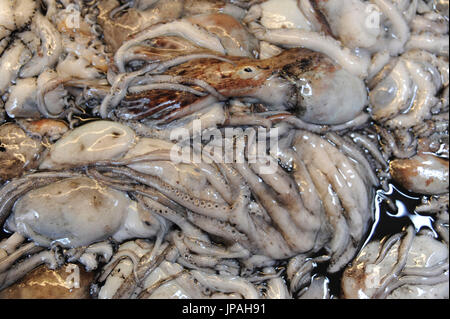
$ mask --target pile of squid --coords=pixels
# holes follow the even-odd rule
[[[3,0],[0,4],[0,168],[0,298],[243,298],[247,299],[424,298],[449,298],[449,134],[449,0],[76,0]],[[396,225],[388,230],[382,228],[385,218]],[[411,201],[407,205],[398,199],[398,194]],[[37,288],[41,280],[51,284]]]

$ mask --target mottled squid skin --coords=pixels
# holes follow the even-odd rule
[[[228,97],[245,96],[253,96],[255,91],[266,83],[271,76],[276,75],[291,77],[295,82],[295,76],[302,76],[306,78],[314,74],[319,73],[335,72],[337,68],[324,56],[318,53],[304,49],[288,50],[276,57],[264,60],[260,60],[243,58],[229,58],[234,64],[211,59],[203,61],[192,61],[176,67],[166,73],[170,74],[200,79],[206,81],[212,85],[222,94]]]
[[[255,103],[264,103],[269,110],[287,110],[309,122],[319,124],[341,124],[352,119],[362,112],[367,98],[364,84],[361,80],[344,70],[325,55],[306,49],[297,48],[287,50],[277,56],[263,60],[239,57],[226,57],[230,62],[213,59],[196,59],[168,69],[163,75],[177,76],[189,79],[201,80],[209,84],[222,95],[227,98],[237,97]],[[173,109],[183,108],[199,98],[190,93],[161,90],[154,90],[127,95],[124,105],[137,105],[139,100],[139,109],[130,109],[132,115],[140,114],[141,118],[150,116],[161,110],[159,106],[163,104]],[[151,48],[141,49],[141,53],[158,61],[166,59],[167,50]]]

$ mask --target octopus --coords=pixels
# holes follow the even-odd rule
[[[202,299],[448,299],[448,207],[449,197],[448,110],[449,75],[448,58],[448,1],[340,0],[268,0],[248,1],[226,0],[117,0],[95,1],[67,0],[8,0],[0,3],[0,187],[0,298]]]

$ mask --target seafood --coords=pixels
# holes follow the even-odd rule
[[[7,229],[15,233],[3,244],[1,266],[1,287],[5,288],[19,279],[29,271],[43,263],[49,263],[51,270],[61,264],[66,257],[70,261],[76,261],[84,265],[89,272],[97,268],[100,255],[107,262],[111,257],[113,252],[110,242],[101,243],[102,240],[111,237],[119,241],[136,237],[150,237],[158,233],[160,226],[166,222],[147,215],[138,204],[119,191],[111,189],[79,174],[56,174],[60,178],[42,178],[29,189],[25,183],[25,195],[17,201],[12,213],[6,222]],[[7,268],[24,255],[41,251],[38,255],[29,258],[10,269]],[[44,247],[56,247],[68,248],[61,254],[58,250],[42,251]],[[19,247],[26,237],[33,239],[40,247],[33,243],[23,245]],[[84,214],[79,214],[80,203],[84,203]],[[31,175],[28,179],[36,177]],[[53,208],[48,207],[49,202]],[[37,188],[33,191],[33,186]]]
[[[40,154],[43,150],[43,146],[41,145],[40,141],[29,136],[27,134],[20,126],[12,123],[7,123],[0,126],[0,161],[1,165],[0,172],[0,181],[6,181],[14,177],[18,177],[26,170],[35,168],[38,164],[38,159]]]
[[[432,234],[414,234],[414,230],[410,228],[403,234],[396,234],[382,242],[371,242],[363,249],[352,265],[345,271],[343,279],[343,292],[347,298],[392,298],[396,299],[417,298],[448,298],[448,243],[443,243],[433,238]]]
[[[33,78],[18,79],[15,84],[10,87],[8,91],[9,95],[8,99],[5,105],[5,110],[8,115],[13,118],[39,118],[41,115],[37,108],[36,98],[37,84],[37,80]]]
[[[148,262],[145,257],[155,248],[152,244],[144,241],[135,241],[123,243],[119,249],[118,256],[122,257],[122,260],[118,259],[108,265],[107,270],[112,273],[107,278],[104,285],[99,289],[99,298],[122,298],[124,293],[133,295],[140,299],[197,298],[233,298],[258,299],[264,297],[275,297],[277,293],[281,297],[289,296],[283,283],[278,282],[279,278],[270,267],[265,270],[266,275],[256,280],[267,283],[267,294],[254,283],[255,278],[243,278],[226,274],[217,275],[195,270],[189,270],[173,260],[178,253],[167,243],[163,243],[156,255],[165,254],[167,259],[159,263],[155,260]],[[127,291],[127,283],[131,277],[144,273],[149,267],[155,268],[150,276],[140,280],[142,283],[140,288],[134,287],[134,291]],[[286,290],[286,296],[282,291]]]
[[[258,6],[253,6],[249,14],[250,15],[254,14],[256,16],[258,13],[261,17],[261,24],[265,27],[270,29],[287,28],[295,28],[304,29],[308,31],[312,30],[314,27],[299,7],[295,1],[289,0],[284,0],[280,1],[267,1]],[[247,16],[245,21],[249,21],[251,16]]]
[[[4,52],[0,61],[0,66],[4,73],[1,80],[0,85],[0,94],[3,94],[7,88],[8,88],[12,81],[16,80],[19,73],[20,68],[31,58],[30,52],[22,42],[16,40],[8,49]]]
[[[393,160],[390,164],[391,175],[398,183],[410,191],[423,194],[432,195],[440,195],[448,192],[449,179],[448,174],[448,161],[433,155],[425,154],[420,154],[408,159],[399,159]]]
[[[30,21],[34,14],[36,10],[37,6],[35,1],[31,0],[22,0],[18,1],[3,1],[0,5],[0,40],[7,38],[10,34],[16,30],[24,27]]]
[[[411,51],[402,56],[394,66],[390,65],[385,67],[384,77],[382,81],[376,84],[370,94],[373,116],[374,120],[386,122],[384,125],[390,129],[408,129],[418,124],[424,120],[430,119],[432,115],[431,108],[437,104],[437,92],[448,85],[448,66],[439,63],[439,59],[422,51]],[[426,70],[425,65],[431,69]],[[411,57],[414,59],[407,59]]]
[[[35,55],[21,68],[20,75],[22,77],[30,77],[39,75],[45,68],[52,67],[57,61],[62,51],[62,47],[61,38],[59,33],[50,21],[40,14],[36,14],[33,19],[32,30],[41,38],[43,52],[33,54]]]
[[[340,40],[345,46],[352,49],[357,48],[369,48],[375,45],[379,36],[380,36],[381,30],[375,21],[370,21],[374,23],[368,23],[371,11],[373,11],[370,6],[374,4],[357,0],[346,0],[342,1],[315,1],[317,7],[324,15],[329,24],[334,36]],[[371,2],[380,5],[375,1]]]
[[[129,128],[121,124],[104,121],[89,123],[75,130],[71,131],[55,143],[51,148],[49,153],[40,165],[41,169],[60,168],[69,165],[73,166],[94,163],[98,161],[110,159],[115,159],[129,150],[135,142],[135,133]]]
[[[8,229],[45,247],[56,244],[66,248],[83,247],[110,237],[119,241],[137,236],[150,237],[157,234],[162,226],[156,217],[144,217],[140,209],[151,212],[151,216],[161,216],[178,225],[182,230],[197,236],[203,231],[216,236],[233,247],[229,255],[238,247],[243,250],[234,257],[248,259],[249,252],[276,260],[290,257],[299,253],[313,253],[324,247],[330,252],[330,272],[338,271],[353,255],[357,247],[351,242],[359,242],[370,221],[369,206],[372,185],[365,189],[371,174],[363,173],[363,163],[355,166],[334,146],[316,135],[300,131],[296,132],[292,148],[283,150],[281,160],[286,160],[295,165],[294,178],[279,169],[271,174],[257,173],[261,165],[244,163],[230,166],[219,160],[220,171],[207,164],[172,164],[170,154],[175,145],[164,141],[138,137],[125,125],[103,121],[94,121],[67,133],[52,146],[40,162],[40,169],[54,170],[90,166],[87,177],[75,172],[48,174],[49,178],[56,177],[57,181],[42,179],[43,185],[37,187],[33,182],[28,188],[27,180],[41,177],[38,173],[24,176],[13,183],[24,183],[21,197],[16,201],[6,224]],[[314,166],[308,154],[313,155],[323,149],[334,154],[336,163],[331,167]],[[123,192],[135,192],[138,202],[131,201]],[[203,265],[204,261],[189,258],[185,262]],[[299,186],[309,189],[308,194],[299,195]],[[303,153],[310,140],[317,146]],[[4,205],[12,200],[5,188]],[[283,191],[273,183],[277,180],[285,184]],[[353,198],[347,193],[354,187],[359,187]],[[332,199],[322,190],[333,188]],[[252,205],[258,214],[248,212],[246,207]],[[342,208],[333,203],[338,197],[342,203]],[[259,185],[257,178],[262,178],[268,185]],[[197,179],[197,191],[190,183]],[[180,211],[178,207],[187,207],[187,213]],[[1,214],[8,214],[9,203]],[[349,184],[340,191],[344,180]],[[324,204],[318,206],[317,195]],[[116,177],[108,177],[107,172],[113,173]],[[251,192],[256,200],[249,200]],[[223,183],[226,177],[230,184]],[[265,230],[259,234],[256,229]],[[329,185],[322,184],[328,180]]]
[[[111,237],[120,240],[129,237],[139,236],[152,237],[155,231],[147,218],[145,223],[139,224],[141,212],[136,204],[129,200],[125,194],[112,190],[86,178],[71,178],[48,185],[27,193],[16,202],[11,216],[6,224],[9,230],[18,232],[22,235],[33,240],[42,246],[47,246],[54,241],[65,247],[79,247]]]
[[[68,128],[64,122],[46,119],[40,120],[22,121],[15,123],[6,123],[0,126],[0,161],[1,165],[0,174],[0,181],[6,181],[15,177],[19,177],[25,172],[37,168],[42,159],[45,148],[44,145],[60,137],[67,132]]]
[[[366,104],[366,92],[362,81],[336,65],[330,60],[324,56],[305,49],[290,49],[275,57],[265,60],[228,59],[232,62],[216,60],[194,60],[171,68],[164,73],[170,83],[170,78],[179,79],[182,83],[184,78],[200,80],[211,86],[221,95],[227,98],[240,98],[250,102],[264,103],[270,111],[291,111],[305,121],[311,123],[333,125],[342,124],[355,118],[362,113]],[[146,86],[142,84],[142,88],[132,86],[133,90],[139,89],[139,94],[133,94],[124,98],[127,103],[138,104],[140,100],[144,101],[142,108],[132,112],[140,111],[138,116],[132,117],[138,119],[149,116],[160,110],[160,95],[164,94],[167,100],[167,90],[156,91],[156,97],[152,91],[146,90]],[[108,116],[109,109],[99,109],[102,117]],[[151,76],[145,80],[152,83]],[[151,100],[155,100],[159,104],[153,104]],[[335,113],[335,118],[329,115]],[[328,94],[333,95],[331,100]],[[179,112],[178,108],[173,110]]]
[[[138,33],[146,34],[145,30],[155,25],[162,23],[168,23],[183,17],[183,15],[190,17],[188,23],[183,23],[179,24],[178,32],[185,34],[183,28],[192,28],[191,22],[196,24],[221,38],[225,47],[230,46],[231,50],[227,51],[231,54],[236,53],[243,55],[238,44],[238,48],[235,43],[239,43],[242,37],[251,37],[241,25],[239,21],[244,17],[245,11],[229,3],[220,0],[214,1],[171,0],[167,1],[155,1],[155,3],[148,5],[135,5],[122,14],[118,14],[119,10],[130,6],[128,3],[120,8],[117,1],[113,0],[111,1],[105,1],[99,5],[99,23],[103,28],[106,41],[114,52],[121,47],[124,42],[132,37],[136,37]],[[162,27],[163,32],[173,32],[174,29],[170,29]],[[197,28],[196,32],[202,32],[202,30]],[[208,38],[217,41],[213,36]],[[198,38],[200,33],[193,37]]]
[[[216,13],[217,14],[197,15],[187,18],[189,22],[200,26],[204,28],[209,32],[216,35],[220,40],[227,54],[233,56],[253,57],[258,55],[259,47],[259,43],[244,27],[240,22],[228,14]]]
[[[287,28],[271,28],[270,24],[266,27],[260,24],[262,10],[257,10],[256,13],[250,13],[246,20],[252,33],[260,40],[278,46],[286,48],[301,47],[322,53],[328,56],[335,62],[348,71],[358,77],[365,77],[370,63],[368,55],[363,50],[358,54],[353,53],[349,48],[342,48],[341,43],[334,39],[331,35],[317,31],[322,31],[322,28],[316,31],[300,27],[300,28],[291,25]]]
[[[83,1],[79,0],[9,0],[0,2],[0,179],[0,298],[200,298],[223,299],[448,298],[448,184],[449,136],[448,1],[350,0],[132,0]]]
[[[39,267],[27,274],[22,280],[0,292],[0,299],[88,299],[90,296],[90,284],[93,280],[94,272],[88,272],[74,264],[69,263],[56,270],[50,270],[44,266]],[[70,281],[70,277],[73,272],[76,268],[80,275],[80,280],[75,282]],[[38,284],[44,282],[49,284],[44,287],[40,284]]]

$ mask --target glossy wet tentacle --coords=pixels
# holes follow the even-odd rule
[[[136,274],[131,274],[127,276],[125,280],[116,292],[112,298],[115,299],[126,299],[130,298],[137,289],[141,288],[142,283],[149,274],[164,261],[165,255],[170,247],[171,246],[166,246],[160,254],[156,258],[148,259],[148,255],[153,253],[151,251],[140,258],[139,261],[136,272]]]
[[[142,79],[137,79],[136,81],[139,86],[134,86],[130,87],[130,92],[139,92],[136,90],[142,91],[146,84],[152,84],[164,83],[177,84],[185,84],[197,86],[201,88],[210,94],[216,97],[220,100],[226,100],[215,88],[205,81],[201,80],[202,79],[189,78],[181,76],[166,75],[162,74],[158,75],[153,75],[143,76]]]
[[[188,194],[166,183],[157,177],[152,176],[140,173],[129,168],[115,167],[111,169],[111,171],[133,179],[143,184],[151,187],[157,190],[166,196],[184,207],[197,213],[198,214],[224,221],[227,220],[231,208],[227,205],[207,200],[199,199],[190,194]]]
[[[182,271],[168,277],[160,280],[148,287],[141,291],[136,298],[139,299],[148,299],[157,289],[166,284],[170,282],[175,280],[181,276],[188,273],[189,271],[185,269],[185,270]]]
[[[413,227],[409,226],[406,231],[398,249],[398,259],[391,272],[384,277],[381,282],[379,287],[374,295],[374,298],[384,298],[387,294],[388,288],[391,283],[399,278],[401,272],[405,266],[407,261],[408,253],[410,249],[415,236],[415,231]]]
[[[120,48],[116,52],[114,58],[115,63],[119,70],[119,72],[125,72],[125,65],[127,61],[125,61],[125,56],[129,49],[149,39],[165,35],[178,35],[185,38],[192,39],[200,45],[222,54],[226,53],[218,38],[210,34],[205,30],[188,22],[183,20],[180,20],[169,23],[157,25],[149,28],[141,32],[128,41],[124,42]]]
[[[36,244],[32,242],[22,246],[0,261],[0,273],[2,273],[8,270],[17,260],[26,255],[29,254],[41,251],[43,248],[36,245]]]
[[[199,91],[188,86],[179,84],[171,83],[155,83],[153,84],[149,84],[137,86],[130,87],[128,91],[133,94],[134,93],[139,93],[147,91],[158,90],[167,90],[185,92],[190,93],[194,95],[202,97],[207,95],[206,93]]]
[[[381,249],[377,258],[374,263],[377,264],[379,264],[385,258],[387,254],[393,246],[394,245],[401,240],[402,236],[401,232],[393,236],[389,237],[383,244],[382,249]]]
[[[100,277],[98,279],[99,282],[102,282],[106,280],[106,279],[111,273],[118,264],[123,260],[127,259],[131,261],[133,265],[133,273],[135,277],[136,282],[137,280],[137,266],[139,262],[139,257],[131,250],[127,249],[125,250],[119,250],[107,264],[102,268],[102,272]]]

